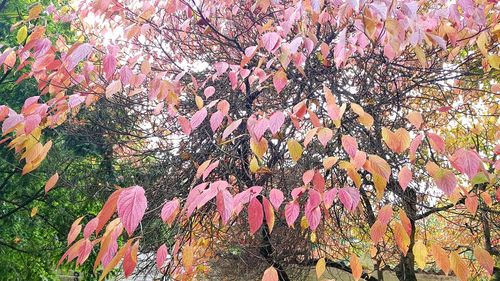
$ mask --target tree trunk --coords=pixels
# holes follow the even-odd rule
[[[417,212],[416,203],[416,192],[412,189],[407,189],[403,194],[402,199],[403,197],[404,210],[410,221],[411,227],[410,242],[406,256],[401,255],[401,259],[396,269],[396,275],[399,280],[413,281],[417,280],[415,273],[414,265],[415,263],[413,251],[413,247],[415,243],[415,233],[416,231],[415,220]]]

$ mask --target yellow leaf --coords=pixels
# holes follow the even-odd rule
[[[360,279],[362,275],[362,267],[359,259],[358,256],[353,253],[350,257],[350,265],[354,279],[356,281]]]
[[[468,280],[469,272],[468,267],[465,261],[459,256],[458,252],[455,251],[450,254],[450,262],[451,268],[458,278],[462,281],[466,281]]]
[[[195,98],[195,102],[198,108],[199,109],[203,108],[204,104],[204,102],[202,98],[200,96],[196,95]]]
[[[424,269],[425,265],[426,265],[427,249],[424,244],[421,240],[418,240],[415,244],[413,248],[413,252],[415,257],[415,260],[417,265],[420,269]]]
[[[498,55],[488,55],[487,59],[490,66],[496,69],[500,69],[500,56]]]
[[[251,149],[259,159],[262,159],[268,148],[268,143],[266,139],[262,137],[260,140],[261,141],[258,141],[253,138],[250,139],[250,145]]]
[[[27,27],[24,25],[18,30],[16,38],[18,43],[19,44],[23,43],[27,37]]]
[[[38,207],[33,207],[30,214],[30,218],[31,217],[37,216],[36,215],[38,212]]]
[[[296,140],[292,139],[287,142],[288,149],[290,154],[290,156],[294,162],[299,162],[297,161],[301,158],[303,150],[302,151],[302,146]]]
[[[422,67],[426,68],[427,66],[426,56],[424,50],[418,45],[417,44],[414,48],[415,53],[417,57],[417,58],[422,66]]]
[[[260,167],[259,166],[258,161],[256,157],[252,157],[251,161],[250,162],[249,168],[251,173],[254,173],[258,171]]]
[[[480,34],[476,42],[478,47],[482,54],[486,57],[488,56],[488,52],[487,49],[488,39],[487,32],[485,31]]]
[[[385,179],[377,174],[374,174],[373,177],[373,181],[375,188],[377,192],[377,198],[379,201],[383,197],[387,183]]]
[[[45,193],[47,193],[54,187],[57,182],[59,178],[59,176],[57,172],[53,175],[52,175],[46,183],[45,186]]]
[[[317,261],[315,269],[316,271],[316,275],[318,279],[322,276],[326,269],[326,263],[325,258],[322,258]]]

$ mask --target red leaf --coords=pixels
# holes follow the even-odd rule
[[[37,127],[38,127],[41,121],[41,116],[37,114],[33,114],[28,116],[27,116],[24,121],[24,131],[26,135],[28,135]]]
[[[130,237],[141,221],[147,207],[147,202],[146,198],[144,194],[145,193],[143,188],[139,186],[133,186],[122,190],[120,195],[118,199],[117,206],[118,215]]]
[[[99,233],[111,217],[115,211],[118,199],[123,189],[118,189],[110,195],[110,196],[97,216],[98,218],[99,216],[99,221],[96,229],[96,233]]]
[[[84,217],[79,217],[81,218],[76,219],[73,223],[68,234],[67,240],[67,244],[68,246],[74,241],[81,231],[82,227],[80,224],[80,223],[83,218]]]
[[[248,220],[250,228],[250,233],[253,234],[261,227],[264,218],[263,209],[262,205],[256,197],[252,199],[251,199],[249,204],[248,207]]]
[[[442,190],[447,196],[450,196],[456,187],[457,183],[455,175],[449,170],[441,168],[439,168],[435,173],[433,176],[435,182],[438,188]]]
[[[380,209],[377,217],[379,221],[383,224],[387,225],[389,222],[393,214],[392,206],[390,205],[386,205]]]
[[[218,167],[219,163],[219,160],[218,160],[213,163],[212,163],[203,171],[202,175],[202,179],[205,180],[208,176],[214,169]]]
[[[189,136],[192,130],[190,122],[187,118],[183,116],[179,116],[178,119],[179,124],[184,134],[188,135]]]
[[[124,272],[125,278],[127,278],[131,275],[135,268],[137,264],[137,256],[139,244],[139,241],[136,241],[127,251],[124,256],[122,265]]]

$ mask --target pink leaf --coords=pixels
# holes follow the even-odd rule
[[[439,135],[429,132],[428,131],[427,135],[429,139],[431,146],[433,149],[440,153],[444,153],[445,151],[445,145],[444,141]]]
[[[340,200],[348,211],[353,212],[356,208],[360,200],[360,197],[359,192],[357,189],[350,187],[345,187],[340,189],[338,195]]]
[[[145,196],[145,192],[143,188],[139,186],[133,186],[122,190],[120,194],[117,204],[117,209],[118,215],[130,237],[141,221],[147,207],[147,201]]]
[[[456,150],[454,154],[450,157],[450,161],[452,166],[461,173],[467,175],[471,179],[478,173],[481,167],[481,160],[475,151],[467,150],[461,148]]]
[[[224,117],[224,113],[220,112],[222,111],[217,111],[211,115],[210,121],[210,125],[213,132],[214,132],[219,128],[223,121]]]
[[[279,111],[276,111],[270,116],[269,121],[269,128],[272,134],[274,135],[278,132],[279,132],[281,127],[283,124],[285,120],[285,116],[283,112]]]
[[[190,124],[192,130],[196,129],[199,125],[203,122],[207,115],[207,109],[204,107],[198,111],[193,115],[191,119]]]
[[[406,189],[411,181],[413,176],[412,172],[407,166],[403,166],[400,171],[398,175],[398,180],[400,185],[403,190],[407,190]]]
[[[224,62],[218,62],[214,64],[214,67],[216,71],[216,75],[219,76],[227,71],[228,67],[229,67],[228,63]]]
[[[378,219],[382,224],[387,225],[389,222],[393,214],[393,210],[391,205],[386,205],[380,209],[378,215]]]
[[[309,195],[305,208],[305,215],[308,221],[311,230],[314,231],[318,226],[320,222],[321,218],[321,212],[319,206],[321,202],[321,195],[316,190],[312,189],[310,189],[308,193]]]
[[[444,169],[440,168],[433,176],[433,177],[438,188],[442,190],[447,196],[450,196],[456,187],[457,182],[456,179],[455,175],[449,170]]]
[[[226,189],[223,190],[219,191],[216,197],[216,201],[217,209],[221,217],[223,224],[227,224],[232,214],[234,202],[233,204],[233,198],[229,191]]]
[[[310,169],[312,170],[309,170],[305,172],[304,173],[302,177],[302,178],[304,185],[305,185],[309,184],[312,180],[314,176],[315,171],[313,170],[315,169]]]
[[[333,136],[333,132],[331,129],[327,128],[320,128],[317,134],[319,141],[325,148],[328,142],[329,141],[330,141]]]
[[[179,211],[179,207],[180,203],[178,199],[176,198],[172,200],[167,202],[166,202],[162,208],[161,213],[161,217],[163,221],[169,225],[171,225],[176,216]]]
[[[69,71],[73,70],[76,65],[87,57],[91,52],[93,47],[89,44],[87,43],[83,43],[85,44],[81,44],[73,50],[73,52],[66,57],[65,62],[66,66],[68,70]]]
[[[218,167],[219,163],[219,160],[215,161],[217,162],[212,163],[204,170],[202,175],[202,179],[205,180],[208,176],[214,169]]]
[[[9,133],[13,131],[16,126],[21,123],[24,119],[23,115],[12,112],[13,113],[9,114],[9,117],[5,119],[2,125],[2,134],[4,135]]]
[[[300,209],[299,205],[296,201],[292,201],[288,203],[285,208],[285,216],[288,226],[293,226],[294,222],[295,222],[299,215]]]
[[[282,70],[280,70],[275,73],[274,72],[273,80],[273,84],[278,94],[285,88],[288,82],[287,76],[285,72]]]
[[[164,263],[166,259],[168,254],[168,250],[166,245],[164,244],[162,244],[158,249],[156,255],[156,265],[158,269],[158,270],[162,271],[162,268]]]
[[[36,127],[38,127],[41,121],[41,116],[37,114],[33,114],[26,117],[24,121],[24,131],[26,135],[30,134]]]
[[[324,193],[323,196],[323,201],[326,209],[329,209],[332,205],[334,200],[337,196],[338,192],[338,189],[336,188],[332,188]]]
[[[212,86],[210,86],[206,88],[205,87],[204,94],[207,99],[214,95],[215,91],[215,88]]]
[[[189,136],[191,132],[191,125],[189,121],[186,117],[182,116],[179,116],[178,119],[179,124],[181,128],[184,133],[185,134]]]
[[[355,157],[356,153],[358,149],[358,145],[356,140],[354,137],[346,135],[343,135],[341,139],[342,145],[344,149],[348,154],[351,157]]]
[[[284,199],[284,196],[282,191],[277,189],[272,189],[269,194],[269,199],[271,203],[276,210],[278,210]]]
[[[87,223],[85,227],[83,232],[84,238],[89,238],[92,233],[96,230],[98,224],[99,218],[97,217],[95,217]]]
[[[268,32],[268,33],[263,34],[261,39],[264,47],[267,51],[272,53],[273,52],[278,48],[281,42],[281,38],[279,34],[275,32]]]
[[[263,118],[257,121],[256,121],[255,125],[253,128],[253,132],[257,140],[260,140],[262,136],[263,136],[265,132],[269,127],[269,121],[267,118]]]
[[[242,119],[237,119],[239,120],[234,121],[226,127],[226,128],[223,133],[222,138],[224,140],[236,129],[238,128],[242,121]]]
[[[250,228],[250,233],[253,234],[261,227],[263,220],[264,215],[263,213],[263,209],[262,205],[257,198],[253,198],[250,202],[248,206],[248,220]]]

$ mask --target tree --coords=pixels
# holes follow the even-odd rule
[[[315,266],[319,277],[327,266],[351,272],[355,278],[383,279],[384,265],[393,265],[400,280],[416,280],[415,268],[437,267],[462,279],[499,273],[495,263],[499,250],[498,132],[499,10],[497,1],[417,2],[395,1],[210,1],[80,1],[76,7],[47,7],[44,16],[57,23],[70,22],[79,39],[73,43],[34,22],[40,18],[42,6],[32,7],[27,18],[16,25],[19,47],[5,49],[0,59],[5,70],[30,69],[21,79],[35,79],[42,95],[27,99],[19,113],[5,106],[0,109],[3,134],[12,139],[9,143],[25,161],[24,174],[37,168],[50,149],[50,141],[42,142],[34,136],[71,120],[83,107],[92,110],[108,102],[116,104],[117,115],[107,121],[137,120],[132,126],[121,126],[114,132],[120,141],[106,152],[140,169],[156,169],[135,178],[131,186],[114,191],[95,218],[85,223],[75,220],[69,234],[72,244],[61,260],[85,262],[94,248],[99,249],[93,267],[103,266],[102,278],[121,262],[126,277],[136,268],[138,252],[149,253],[154,246],[157,266],[163,275],[186,280],[209,270],[207,265],[223,266],[232,257],[252,261],[266,280],[291,280],[292,268]],[[369,277],[359,257],[370,256],[377,277]],[[155,237],[155,228],[161,227],[165,236]],[[168,227],[158,226],[159,216]]]

